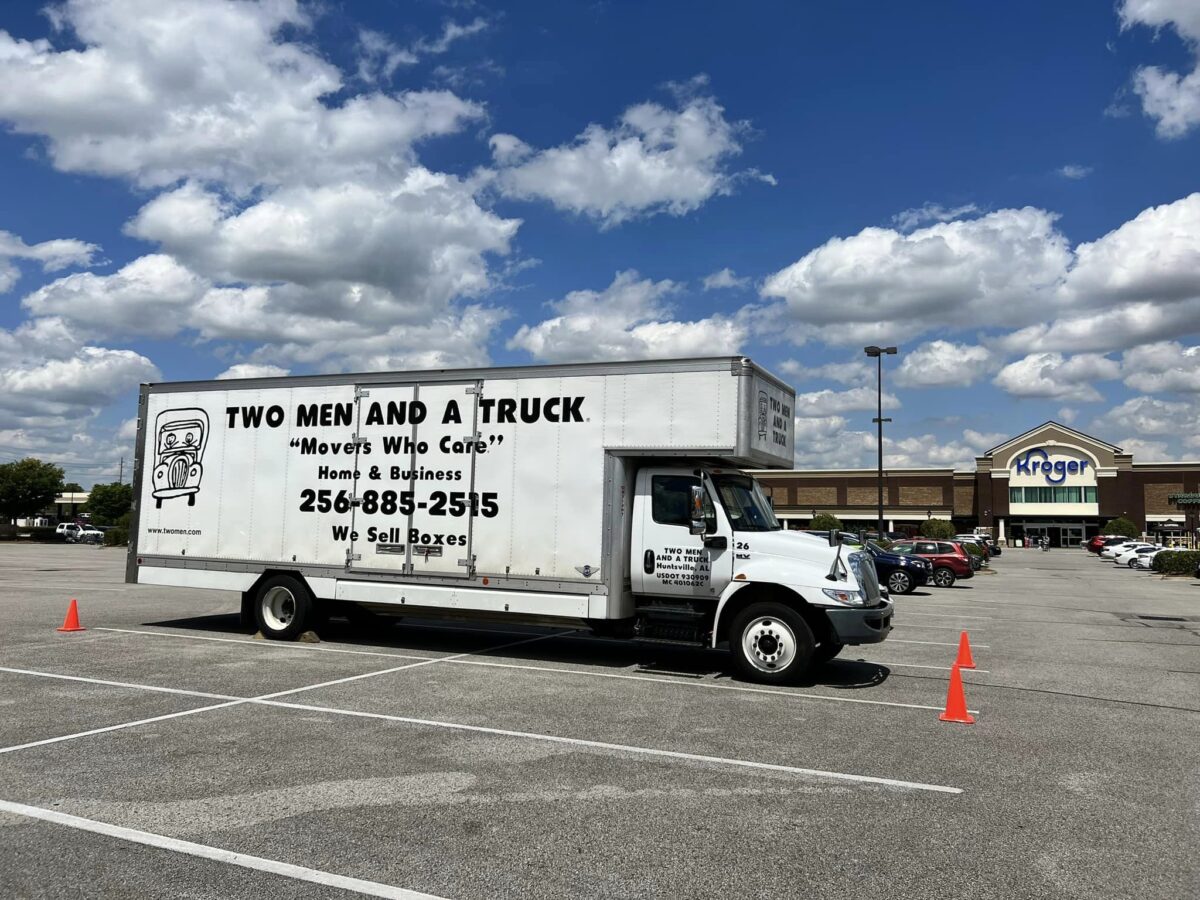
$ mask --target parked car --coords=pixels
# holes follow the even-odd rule
[[[973,577],[974,573],[970,556],[961,545],[947,541],[915,541],[896,542],[889,551],[896,554],[918,556],[930,562],[933,569],[931,583],[939,587],[951,587],[957,579],[967,579]]]
[[[1145,543],[1138,543],[1140,544],[1125,545],[1125,549],[1121,552],[1114,556],[1114,563],[1132,568],[1135,560],[1140,554],[1144,554],[1159,549],[1156,545]]]
[[[67,542],[74,542],[83,526],[73,522],[58,523],[55,530],[57,535],[61,535]]]
[[[890,594],[907,594],[928,582],[933,572],[932,564],[920,557],[913,555],[897,554],[884,549],[873,541],[867,540],[866,548],[873,558],[880,583],[886,586]]]
[[[1131,564],[1133,568],[1137,569],[1152,570],[1154,558],[1166,548],[1157,548],[1142,554],[1137,555]]]
[[[982,538],[972,534],[964,534],[954,536],[954,541],[964,545],[971,545],[978,548],[982,557],[982,565],[987,565],[990,559],[993,554],[992,549]]]
[[[840,534],[842,544],[850,546],[862,546],[862,542],[857,534],[841,530]],[[829,540],[829,530],[820,531],[806,530],[805,533],[814,535]]]
[[[81,528],[75,539],[76,542],[85,543],[103,543],[104,537],[104,532],[95,526],[87,525]]]
[[[1122,539],[1121,541],[1112,543],[1106,546],[1100,553],[1100,558],[1110,560],[1114,559],[1121,553],[1135,545],[1140,545],[1146,542],[1134,539]]]
[[[1088,543],[1088,550],[1093,553],[1099,554],[1105,549],[1115,544],[1123,543],[1132,539],[1124,536],[1103,535],[1099,535],[1092,538]]]

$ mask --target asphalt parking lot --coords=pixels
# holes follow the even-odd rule
[[[898,598],[895,632],[884,645],[852,649],[795,688],[763,688],[729,678],[723,654],[633,645],[553,629],[404,623],[373,633],[334,620],[315,645],[257,641],[238,627],[236,595],[123,584],[124,552],[87,546],[0,545],[0,897],[519,897],[1193,898],[1200,890],[1200,582],[1116,570],[1079,550],[1009,551],[993,564],[998,574]],[[939,722],[960,628],[970,631],[977,669],[963,676],[974,726]],[[56,633],[70,597],[78,597],[84,633]]]

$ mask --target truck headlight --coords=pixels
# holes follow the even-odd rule
[[[865,601],[861,593],[857,591],[851,591],[843,589],[824,588],[823,593],[831,599],[846,605],[864,605]]]

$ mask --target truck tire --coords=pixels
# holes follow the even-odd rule
[[[315,599],[304,582],[290,575],[277,575],[263,581],[255,592],[254,609],[255,620],[262,635],[269,639],[289,640],[314,627],[318,620]]]
[[[900,570],[895,570],[887,577],[886,582],[889,593],[902,594],[907,594],[913,591],[915,587],[915,582],[909,574]]]
[[[956,577],[953,571],[947,567],[941,567],[934,570],[932,579],[934,584],[939,587],[946,588],[952,587],[956,581]]]
[[[758,602],[750,605],[737,614],[731,624],[730,647],[737,670],[743,677],[760,683],[775,684],[791,683],[803,676],[813,662],[816,646],[812,631],[799,613],[790,607],[778,602]]]

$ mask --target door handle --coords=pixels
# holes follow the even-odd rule
[[[643,563],[644,572],[651,575],[654,571],[655,565],[655,554],[653,550],[646,550],[644,554]]]

